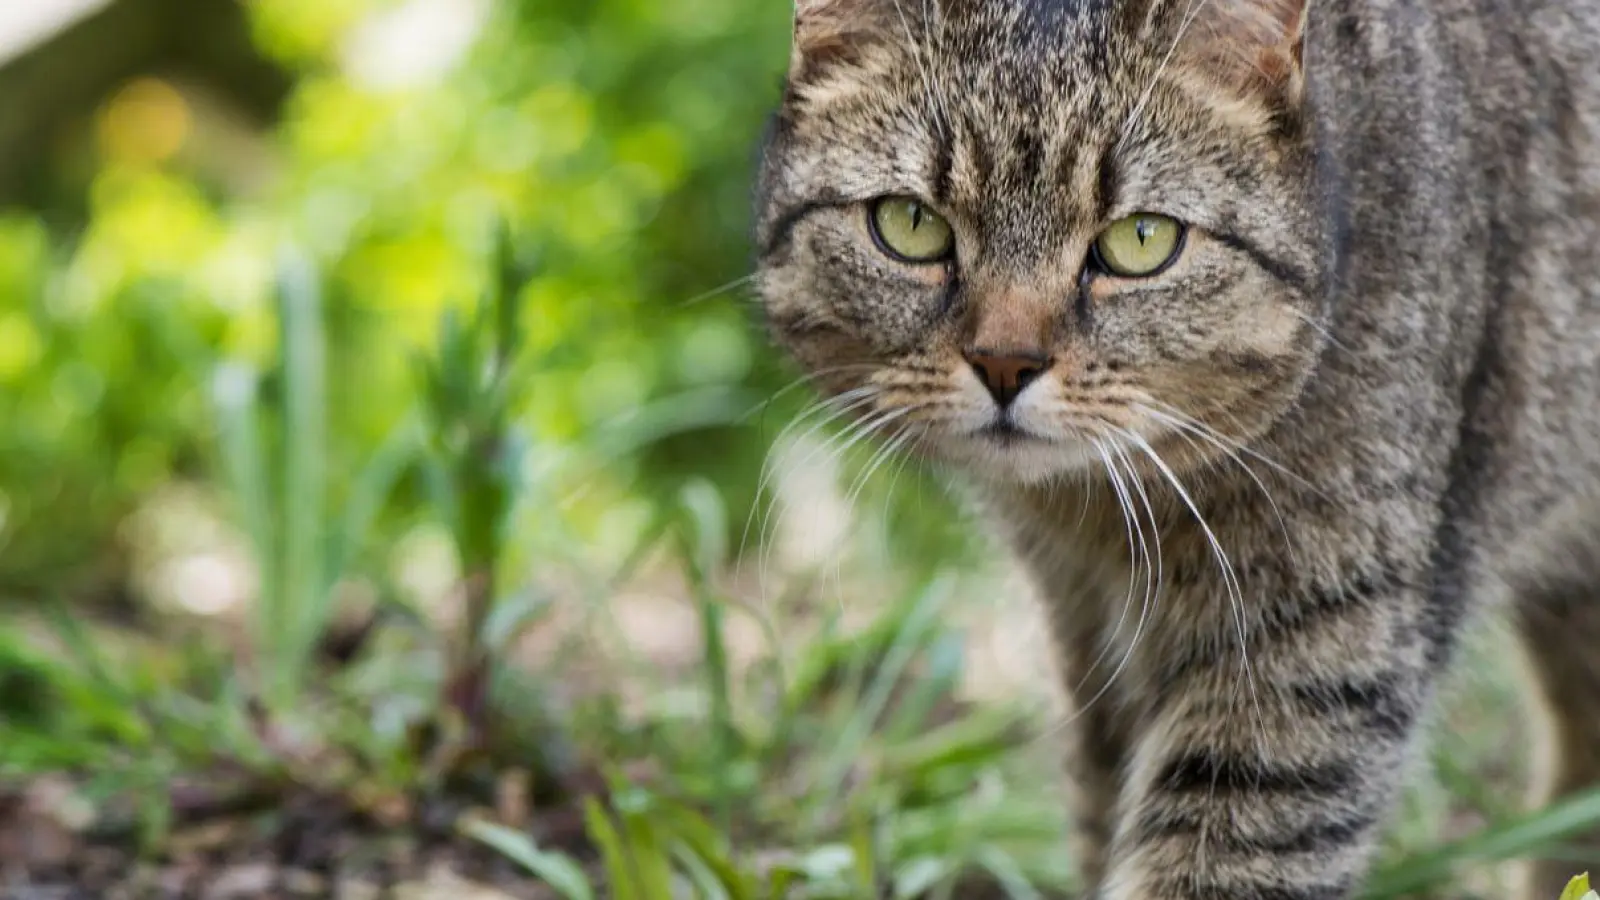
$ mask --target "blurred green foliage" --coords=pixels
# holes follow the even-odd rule
[[[724,629],[742,616],[773,624],[715,584],[764,529],[756,494],[768,442],[809,401],[765,342],[749,295],[748,194],[756,141],[787,57],[789,3],[751,0],[490,0],[481,38],[445,77],[375,85],[344,63],[353,26],[393,0],[249,0],[259,46],[296,76],[281,122],[245,144],[204,130],[216,112],[157,76],[120,87],[89,119],[88,181],[49,208],[0,210],[0,600],[29,599],[52,628],[0,628],[0,777],[54,768],[97,772],[107,793],[136,786],[158,834],[172,775],[216,760],[346,793],[429,790],[497,736],[501,758],[559,773],[570,766],[567,731],[602,761],[648,760],[667,769],[655,794],[610,771],[609,810],[589,802],[587,826],[613,889],[642,872],[640,896],[656,896],[670,862],[711,896],[839,896],[918,896],[968,866],[987,870],[1019,898],[1073,879],[1060,848],[1059,810],[1015,756],[1024,747],[1012,710],[958,704],[963,640],[944,618],[945,579],[868,599],[873,625],[796,646],[774,631],[745,681],[732,673]],[[545,705],[561,666],[529,673],[490,657],[556,604],[528,572],[574,559],[602,575],[575,592],[603,606],[611,574],[665,543],[686,572],[704,654],[690,707],[663,700],[638,724],[608,702],[566,711]],[[261,584],[243,660],[218,635],[161,635],[160,652],[107,652],[69,604],[125,591],[136,512],[157,490],[188,481],[206,485],[244,535]],[[1486,786],[1463,761],[1482,754],[1458,733],[1435,754],[1436,786],[1415,792],[1369,898],[1412,896],[1478,862],[1549,848],[1600,819],[1595,795],[1523,819],[1474,800],[1491,828],[1439,848],[1434,825]],[[459,634],[443,638],[394,610],[391,569],[418,524],[446,532],[468,611]],[[957,569],[961,521],[898,460],[890,463],[891,529],[931,561]],[[308,665],[350,579],[367,583],[398,619],[337,677]],[[459,823],[575,898],[593,894],[570,860],[515,833]],[[306,763],[276,744],[286,721],[344,753]],[[62,152],[60,184],[73,184],[86,153]],[[736,832],[783,851],[757,855]]]
[[[642,503],[670,496],[689,472],[714,472],[737,506],[752,502],[766,431],[737,421],[783,382],[744,289],[704,295],[747,274],[748,176],[763,116],[776,96],[787,36],[787,6],[738,0],[695,0],[669,5],[632,0],[508,0],[491,5],[481,39],[454,70],[437,81],[373,87],[338,65],[353,22],[385,4],[376,0],[257,0],[250,8],[262,48],[297,73],[297,86],[274,133],[264,136],[274,160],[268,186],[242,196],[179,150],[198,113],[162,83],[133,85],[96,112],[98,166],[86,194],[61,206],[85,211],[81,221],[48,210],[4,212],[0,223],[0,594],[59,589],[116,564],[116,526],[149,490],[172,480],[207,474],[213,426],[203,374],[226,360],[265,363],[275,353],[271,285],[274,255],[285,240],[306,247],[328,276],[330,449],[336,463],[369,454],[405,413],[415,351],[429,343],[441,310],[471,303],[485,288],[486,221],[506,217],[531,275],[518,298],[526,354],[538,367],[516,413],[531,426],[537,466],[592,452],[597,439],[630,421],[649,431],[596,465],[567,467],[594,502],[561,506],[575,526],[597,535],[635,527],[646,518]]]

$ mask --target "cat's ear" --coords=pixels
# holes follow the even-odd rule
[[[1185,56],[1202,72],[1223,80],[1226,85],[1255,95],[1277,106],[1293,109],[1301,105],[1304,83],[1303,48],[1307,0],[1212,0],[1199,8],[1181,40]]]
[[[794,31],[791,70],[796,75],[851,57],[880,27],[885,0],[795,0]]]

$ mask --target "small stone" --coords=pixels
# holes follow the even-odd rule
[[[338,900],[378,900],[381,893],[379,886],[369,881],[356,877],[345,876],[339,878],[335,886],[334,897]]]
[[[501,824],[513,828],[524,828],[531,817],[531,777],[527,771],[519,769],[512,769],[501,775],[496,784],[495,800],[496,812]]]
[[[207,900],[253,900],[265,894],[272,888],[277,873],[273,866],[263,863],[250,863],[228,867],[210,886],[202,896]]]
[[[327,888],[326,879],[316,873],[301,869],[290,869],[283,872],[281,878],[281,887],[292,895],[310,897],[319,897],[325,895]]]
[[[242,822],[223,819],[187,828],[172,835],[167,844],[167,852],[174,858],[182,860],[199,859],[213,852],[241,842]]]
[[[427,879],[395,885],[394,892],[395,900],[517,900],[514,896],[491,886],[463,879],[446,866],[437,864],[430,867]]]
[[[166,868],[161,871],[158,878],[158,884],[161,896],[168,897],[189,896],[192,888],[197,880],[194,867],[186,865],[174,865]]]

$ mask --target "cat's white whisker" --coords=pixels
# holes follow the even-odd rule
[[[1313,316],[1291,306],[1287,308],[1292,314],[1299,318],[1320,335],[1329,345],[1348,353],[1354,355],[1355,351],[1335,337],[1324,322],[1319,317]]]
[[[1218,450],[1225,459],[1237,465],[1256,486],[1268,503],[1279,525],[1291,562],[1297,566],[1294,544],[1278,503],[1266,485],[1236,449],[1213,436],[1206,427],[1197,423],[1192,424],[1149,408],[1135,407],[1143,414],[1176,430],[1193,446],[1195,437],[1203,440]]]
[[[733,421],[737,424],[743,424],[749,421],[750,417],[768,409],[779,400],[800,387],[811,385],[819,379],[832,375],[850,372],[872,372],[880,367],[869,363],[853,363],[820,368],[800,375],[765,399],[757,403]],[[863,390],[877,389],[870,385],[868,388],[856,388],[831,398],[816,401],[808,408],[815,409],[834,399]],[[791,421],[786,427],[792,427],[795,421]],[[803,410],[797,419],[806,415]]]
[[[904,423],[899,432],[907,436],[907,440],[896,450],[897,461],[890,476],[890,480],[884,491],[883,505],[880,510],[880,518],[887,532],[889,517],[889,505],[900,478],[914,454],[900,451],[913,442],[925,431],[925,427],[917,423]]]
[[[895,455],[913,437],[908,426],[902,425],[871,456],[861,472],[853,478],[845,497],[844,505],[846,509],[855,509],[861,493],[879,468]],[[920,404],[895,409],[897,415],[877,423],[871,430],[875,431],[900,419],[918,409]],[[842,559],[835,557],[835,587],[839,593],[841,608],[843,603]]]
[[[1159,593],[1164,580],[1164,569],[1161,544],[1161,524],[1142,479],[1134,477],[1133,482],[1139,496],[1152,530],[1152,540],[1155,551],[1155,569],[1150,581],[1145,585],[1153,609],[1159,601]],[[1136,469],[1124,448],[1114,442],[1112,446],[1130,473],[1135,473]]]
[[[1141,603],[1140,614],[1121,660],[1108,678],[1106,689],[1110,688],[1130,664],[1159,598],[1159,587],[1163,578],[1160,539],[1160,524],[1143,484],[1125,451],[1112,435],[1107,441],[1114,462],[1120,461],[1122,467],[1126,469],[1126,481],[1121,488],[1122,493],[1129,496],[1128,509],[1139,532],[1140,554],[1144,564],[1143,574],[1135,567],[1130,574],[1130,595],[1141,579],[1144,583],[1144,596]],[[1129,483],[1137,494],[1144,510],[1144,518],[1140,517],[1138,508],[1133,507]],[[1145,520],[1151,525],[1151,541],[1154,546],[1154,562],[1144,531]]]
[[[1098,453],[1123,516],[1130,556],[1130,583],[1121,614],[1109,633],[1102,637],[1100,654],[1087,666],[1072,693],[1073,697],[1081,696],[1091,677],[1111,652],[1116,636],[1120,634],[1132,606],[1133,594],[1138,578],[1139,549],[1145,546],[1142,523],[1138,525],[1138,540],[1134,536],[1138,513],[1132,502],[1131,495],[1117,462],[1117,456],[1107,447],[1112,438],[1089,437],[1090,441]],[[1069,727],[1088,712],[1107,695],[1130,661],[1143,630],[1149,610],[1148,593],[1134,630],[1134,634],[1117,665],[1093,695],[1078,704],[1073,712],[1050,728],[1042,730],[1033,740],[1041,740]],[[1144,557],[1148,564],[1149,552],[1145,547]],[[1127,476],[1137,480],[1137,476],[1130,471]]]
[[[753,285],[759,275],[753,272],[679,302],[679,307],[686,308],[707,302],[743,287]]]
[[[1323,499],[1331,499],[1314,483],[1258,450],[1226,435],[1209,425],[1171,405],[1147,396],[1143,401],[1135,403],[1133,407],[1135,411],[1155,418],[1164,415],[1181,422],[1208,435],[1214,440],[1269,467],[1276,472],[1290,479],[1298,486],[1314,493]]]
[[[1243,675],[1256,716],[1261,753],[1267,755],[1267,731],[1254,678],[1254,671],[1249,654],[1249,642],[1242,588],[1226,551],[1212,528],[1177,475],[1146,439],[1134,432],[1122,428],[1119,432],[1148,458],[1174,490],[1191,513],[1206,539],[1222,574],[1224,586],[1234,619]]]
[[[825,412],[796,440],[806,442],[820,430],[872,402],[881,394],[881,390],[874,385],[866,385],[817,402],[805,410],[783,429],[772,443],[774,447],[782,446],[787,435],[815,412]],[[768,563],[770,554],[769,528],[775,521],[774,507],[779,507],[776,516],[788,515],[788,504],[782,501],[767,504],[762,508],[758,530],[758,579],[762,585],[767,584]],[[773,458],[770,453],[763,463],[757,487],[757,498],[764,496],[770,489],[772,479],[776,473],[773,467]],[[750,510],[740,544],[741,558],[748,541],[751,519],[756,513],[757,505]],[[814,457],[814,450],[801,461],[802,466]]]
[[[1135,509],[1123,474],[1117,465],[1117,460],[1108,447],[1109,439],[1103,440],[1096,438],[1093,443],[1101,458],[1124,520],[1125,534],[1129,552],[1130,573],[1136,573],[1138,560],[1137,553],[1142,540],[1142,529],[1139,533],[1141,541],[1135,540]],[[1076,689],[1081,692],[1088,679],[1111,651],[1111,639],[1120,634],[1132,605],[1132,601],[1136,580],[1130,575],[1129,585],[1121,613],[1106,639],[1099,656],[1090,664]]]

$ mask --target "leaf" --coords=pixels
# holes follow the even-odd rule
[[[485,620],[479,640],[482,646],[492,652],[498,652],[506,648],[527,629],[542,619],[552,609],[553,597],[532,588],[526,588],[499,599],[493,606]]]
[[[1364,900],[1380,900],[1411,896],[1421,889],[1448,880],[1461,865],[1469,861],[1494,862],[1518,858],[1600,824],[1600,790],[1592,790],[1572,797],[1529,815],[1494,825],[1466,838],[1403,861],[1374,874],[1363,895]]]
[[[583,870],[573,859],[559,852],[541,850],[529,836],[519,831],[482,820],[468,820],[460,828],[467,835],[488,845],[529,871],[559,893],[566,900],[595,900],[595,892]]]
[[[638,889],[628,853],[612,819],[602,804],[591,796],[584,800],[586,824],[589,835],[599,851],[605,868],[613,900],[652,900]]]
[[[842,795],[850,772],[862,755],[862,748],[891,702],[894,692],[914,660],[937,632],[940,615],[953,595],[953,578],[941,577],[929,583],[916,598],[912,607],[882,658],[873,681],[858,703],[850,720],[835,739],[831,754],[826,758],[819,781],[823,796]]]
[[[624,832],[627,838],[628,849],[641,892],[641,898],[672,898],[672,868],[667,849],[651,815],[654,810],[647,805],[645,808],[631,811],[621,810]]]
[[[325,574],[325,590],[332,590],[334,584],[347,570],[361,545],[367,538],[396,484],[409,466],[416,462],[421,438],[417,414],[413,412],[404,417],[388,434],[367,463],[356,475],[344,511],[342,528],[330,535]]]
[[[1589,874],[1586,872],[1573,878],[1562,893],[1559,900],[1589,900],[1597,895],[1590,888]]]
[[[148,746],[154,738],[153,724],[143,717],[144,707],[125,679],[113,674],[126,675],[126,668],[117,665],[109,658],[100,644],[61,599],[55,597],[48,607],[49,619],[73,659],[78,662],[87,676],[85,686],[91,691],[80,693],[80,701],[93,701],[99,726],[115,728],[119,740],[133,746]]]
[[[692,527],[688,540],[689,560],[693,565],[695,579],[703,583],[714,576],[717,570],[723,566],[727,557],[727,514],[721,495],[713,485],[704,479],[696,478],[684,485],[680,491],[680,503]]]
[[[924,777],[938,769],[965,764],[998,763],[1008,750],[1020,743],[1019,718],[1006,709],[978,709],[969,715],[949,722],[884,752],[880,764],[879,775],[898,780],[910,780]]]
[[[886,737],[897,740],[910,738],[926,728],[928,719],[940,700],[952,697],[960,682],[965,662],[965,637],[958,633],[941,634],[926,651],[925,673],[914,682],[896,706],[889,722],[882,730]]]
[[[670,823],[673,838],[679,842],[683,851],[691,853],[717,877],[724,888],[737,900],[746,900],[754,894],[741,873],[729,857],[726,838],[702,817],[689,808],[673,804],[663,804],[657,815],[661,821]]]
[[[1012,900],[1040,900],[1041,894],[1028,880],[1018,863],[1002,850],[991,846],[986,846],[979,849],[977,856],[980,865],[997,880]]]
[[[922,856],[910,860],[898,867],[894,877],[893,896],[898,900],[909,900],[924,896],[951,874],[953,866],[950,860],[929,856]]]
[[[268,613],[280,617],[282,643],[271,648],[270,699],[286,711],[297,699],[305,675],[303,667],[326,621],[330,596],[326,589],[324,534],[328,524],[324,502],[329,480],[326,465],[328,442],[326,340],[320,276],[310,259],[297,248],[287,247],[280,253],[278,304],[284,390],[281,556],[269,564],[278,567],[281,581],[280,607]]]
[[[699,900],[736,900],[729,892],[724,881],[701,857],[685,844],[679,844],[674,847],[673,855],[678,861],[694,887]]]

